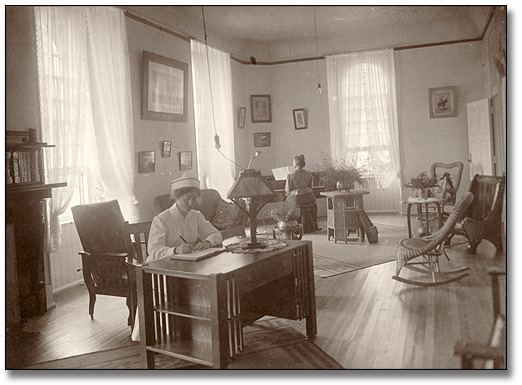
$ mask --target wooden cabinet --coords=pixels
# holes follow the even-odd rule
[[[288,246],[280,250],[262,253],[248,254],[225,253],[197,262],[159,260],[137,268],[137,274],[141,351],[144,367],[154,368],[154,353],[160,353],[216,368],[226,367],[228,363],[243,350],[243,337],[242,328],[265,315],[269,315],[297,320],[306,319],[307,336],[312,337],[316,334],[315,296],[311,242],[287,241]]]
[[[44,181],[42,147],[53,147],[43,143],[36,143],[34,130],[16,132],[8,131],[6,137],[6,224],[11,224],[15,234],[10,233],[14,240],[13,252],[5,255],[16,268],[10,273],[18,276],[9,278],[13,281],[18,283],[18,287],[13,292],[18,292],[18,301],[13,301],[14,306],[19,306],[19,309],[7,309],[14,314],[18,314],[24,319],[45,313],[47,308],[44,246],[44,222],[42,202],[45,198],[50,198],[52,189],[66,186],[66,183],[45,184]]]

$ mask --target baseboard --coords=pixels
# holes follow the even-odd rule
[[[64,291],[80,285],[83,285],[84,283],[83,279],[82,279],[70,283],[60,287],[53,289],[53,295],[60,293]]]

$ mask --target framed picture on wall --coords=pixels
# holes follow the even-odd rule
[[[246,108],[241,106],[239,114],[238,127],[240,128],[244,128],[246,113]]]
[[[192,169],[192,152],[190,151],[183,151],[179,152],[179,169],[182,170],[188,170]]]
[[[251,95],[251,123],[272,122],[271,111],[271,95]]]
[[[147,51],[143,51],[143,76],[142,99],[142,119],[165,121],[187,122],[188,74],[188,65],[182,62],[152,53]]]
[[[263,133],[254,133],[254,147],[270,147],[271,145],[271,134],[267,132]]]
[[[430,118],[432,119],[436,118],[457,117],[456,86],[449,86],[447,87],[429,88],[429,100]]]
[[[171,151],[171,141],[163,141],[162,152],[162,157],[170,157]]]
[[[154,172],[155,170],[155,152],[153,151],[140,151],[139,153],[139,157],[138,172],[141,173],[147,173]]]
[[[294,109],[293,111],[294,125],[295,129],[306,129],[307,127],[305,109]]]

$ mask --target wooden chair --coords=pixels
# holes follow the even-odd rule
[[[489,240],[498,250],[502,249],[502,240],[501,221],[504,191],[505,189],[505,176],[500,177],[480,175],[477,174],[473,179],[469,191],[473,194],[474,198],[473,202],[465,213],[462,221],[458,222],[453,231],[453,234],[447,239],[447,245],[449,245],[454,235],[464,235],[468,240],[469,244],[468,249],[468,253],[475,254],[478,246],[483,239]]]
[[[437,286],[457,281],[469,275],[463,272],[469,269],[466,267],[449,271],[441,272],[439,265],[439,256],[444,255],[448,260],[444,247],[444,243],[451,234],[453,229],[457,222],[465,212],[473,200],[473,193],[467,192],[459,199],[445,224],[436,232],[431,235],[421,238],[408,238],[401,240],[397,256],[397,261],[396,274],[391,278],[404,283],[422,286]],[[403,267],[407,268],[420,273],[432,275],[432,282],[412,280],[400,277],[399,275]],[[461,274],[455,277],[451,277],[452,274]]]
[[[128,325],[132,328],[134,321],[134,310],[132,302],[132,290],[130,282],[132,271],[127,262],[129,262],[123,215],[122,215],[117,199],[105,202],[76,206],[71,209],[83,250],[79,252],[82,258],[83,278],[89,294],[89,314],[93,319],[96,295],[104,295],[124,297],[127,299],[127,306],[129,310]]]
[[[493,321],[487,343],[465,342],[461,341],[456,344],[454,350],[454,354],[461,356],[462,369],[505,369],[506,341],[506,333],[505,300],[506,289],[505,280],[506,271],[501,271],[496,268],[492,268],[488,272],[491,278],[491,282],[493,302]]]
[[[127,263],[129,267],[130,302],[130,306],[133,315],[136,315],[137,303],[137,292],[135,268],[136,264],[141,264],[148,258],[148,242],[150,230],[152,222],[130,223],[126,221],[124,225],[126,245],[128,258]],[[130,324],[132,329],[134,326],[135,316],[134,316]]]

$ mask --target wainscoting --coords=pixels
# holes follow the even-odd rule
[[[77,284],[83,281],[82,271],[77,271],[77,269],[81,268],[81,258],[78,252],[82,250],[81,242],[77,233],[76,228],[73,222],[67,222],[62,224],[62,244],[59,251],[55,253],[51,253],[50,259],[51,265],[51,278],[54,293],[61,291]]]

